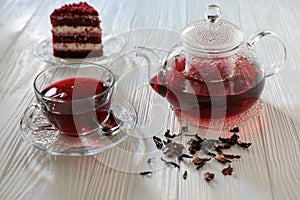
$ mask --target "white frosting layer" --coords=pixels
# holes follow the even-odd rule
[[[59,35],[74,34],[79,33],[83,34],[86,33],[93,34],[97,34],[101,33],[101,29],[99,27],[81,26],[74,27],[66,26],[55,26],[57,27],[53,27],[52,30],[54,33],[55,34]]]
[[[97,20],[98,18],[98,16],[89,16],[73,15],[66,15],[62,16],[58,16],[52,17],[52,19],[59,20],[69,19],[80,18],[84,18],[92,20]]]
[[[54,49],[57,50],[64,51],[85,50],[95,50],[102,49],[103,45],[101,44],[83,43],[85,44],[75,43],[54,43],[53,46]]]

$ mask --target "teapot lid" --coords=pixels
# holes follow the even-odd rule
[[[209,5],[205,12],[205,19],[201,19],[185,27],[181,35],[181,39],[185,47],[191,50],[197,51],[208,52],[212,52],[214,53],[227,51],[232,49],[240,45],[243,40],[244,35],[242,31],[238,27],[232,23],[224,20],[219,19],[221,15],[221,9],[216,5]]]

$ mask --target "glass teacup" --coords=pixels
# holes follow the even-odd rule
[[[110,117],[110,111],[114,86],[116,82],[114,74],[108,69],[100,65],[89,63],[73,63],[52,67],[38,74],[34,81],[34,89],[37,101],[37,105],[52,127],[56,129],[62,134],[73,136],[80,136],[95,132],[101,133],[103,128]]]

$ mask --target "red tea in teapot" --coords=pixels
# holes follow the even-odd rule
[[[262,71],[257,67],[252,64],[246,59],[242,57],[238,57],[233,60],[232,58],[215,58],[204,60],[201,65],[194,65],[190,64],[187,69],[187,65],[185,58],[175,60],[168,68],[157,73],[157,75],[150,80],[150,84],[153,89],[162,96],[165,97],[175,110],[195,118],[204,119],[212,119],[227,118],[243,112],[250,108],[259,98],[264,88],[264,79]]]

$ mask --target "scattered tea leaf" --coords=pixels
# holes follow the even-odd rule
[[[212,159],[210,158],[205,158],[195,157],[192,162],[196,165],[198,165],[202,162],[206,162]]]
[[[194,137],[198,134],[184,134],[184,136],[193,137]]]
[[[212,173],[206,172],[204,175],[204,177],[207,182],[211,181],[214,177],[214,174]]]
[[[192,162],[196,165],[200,164],[201,160],[201,158],[197,157],[195,157]]]
[[[246,148],[251,147],[252,143],[243,142],[239,140],[240,136],[236,134],[240,131],[238,127],[235,127],[229,130],[234,134],[232,136],[227,138],[219,137],[218,140],[214,139],[201,138],[198,134],[185,134],[183,133],[188,132],[188,126],[182,126],[179,134],[170,134],[170,130],[168,128],[164,135],[166,137],[166,141],[159,138],[160,137],[153,136],[153,139],[158,149],[162,149],[163,153],[168,157],[177,156],[179,164],[172,161],[168,161],[161,157],[161,160],[167,165],[171,165],[176,168],[180,168],[180,162],[187,158],[191,159],[196,152],[202,152],[207,155],[211,158],[205,158],[195,157],[192,161],[196,168],[198,170],[203,167],[206,163],[208,161],[213,157],[219,162],[223,164],[231,163],[233,159],[237,159],[241,157],[240,155],[228,154],[223,152],[222,150],[229,149],[234,145],[238,145],[241,147]],[[191,155],[185,154],[183,152],[185,148],[184,145],[172,141],[172,138],[182,135],[193,137],[188,142],[189,147],[188,149]],[[230,164],[227,168],[222,169],[222,173],[225,175],[232,175],[233,169]],[[210,181],[215,178],[213,173],[208,172],[204,174],[205,181]],[[140,172],[141,175],[150,175],[153,173],[150,171],[146,171],[144,172]],[[183,179],[186,180],[187,176],[187,171],[184,171],[183,175]],[[223,155],[216,157],[215,153],[211,152],[215,150],[218,154]],[[149,158],[147,162],[150,164],[154,158]]]
[[[203,167],[206,163],[207,162],[199,162],[201,163],[197,165],[196,170],[198,170]]]
[[[223,154],[224,157],[230,159],[239,158],[242,156],[238,155],[226,154]]]
[[[238,133],[239,131],[239,127],[235,127],[231,129],[230,128],[230,132]]]
[[[187,176],[187,171],[185,171],[183,175],[183,179],[186,180]]]
[[[238,142],[239,137],[235,132],[231,137],[231,141],[233,144],[237,144]]]
[[[218,154],[222,155],[223,153],[222,149],[223,151],[223,149],[227,149],[231,148],[231,145],[227,144],[223,144],[225,145],[221,145],[215,146],[215,150],[219,153]]]
[[[216,158],[215,159],[223,164],[227,163],[228,161],[230,164],[231,161],[224,157],[220,156]]]
[[[232,175],[233,169],[230,165],[228,167],[223,169],[222,172],[224,175]]]
[[[207,161],[202,160],[200,163],[200,164],[197,165],[196,170],[198,170],[203,167],[206,163]]]
[[[215,149],[219,155],[222,155],[223,153],[222,149],[221,151],[222,148],[215,147]]]
[[[152,175],[152,172],[150,171],[146,171],[144,172],[140,172],[140,174],[144,176],[147,175]]]
[[[195,157],[192,162],[197,166],[196,169],[197,170],[198,170],[203,167],[206,163],[208,161],[212,159],[210,158],[205,158]]]
[[[229,144],[225,144],[221,147],[223,147],[223,149],[230,149],[231,147],[231,145]]]
[[[248,148],[253,144],[251,143],[250,143],[238,141],[238,145],[244,148]]]
[[[188,149],[191,155],[194,155],[197,151],[191,147],[188,148],[190,149]]]
[[[224,143],[231,144],[229,145],[234,145],[231,140],[231,138],[227,138],[219,137],[219,141],[220,141]]]
[[[163,153],[167,155],[169,157],[174,157],[174,156],[178,157],[183,154],[182,153],[185,148],[182,144],[174,142],[169,142],[171,143],[167,143],[163,149]]]
[[[196,133],[195,138],[196,140],[200,142],[201,142],[205,141],[197,134]]]
[[[157,136],[153,136],[153,139],[155,143],[157,148],[160,149],[164,148],[163,147],[163,143],[162,140],[158,137]]]
[[[186,154],[183,154],[179,156],[178,159],[179,161],[183,161],[183,158],[192,158],[194,157]]]
[[[199,151],[200,150],[202,146],[202,142],[194,139],[191,139],[189,142],[190,146],[194,148],[195,150]]]
[[[225,138],[219,137],[219,141],[220,141],[224,143],[226,143],[230,145],[234,145],[237,144],[239,137],[235,132],[230,138]]]
[[[167,139],[167,141],[163,140],[164,145],[166,145],[172,142],[172,140],[171,139]]]
[[[170,131],[168,128],[164,135],[166,138],[174,138],[177,136],[175,134],[171,135],[170,132]]]
[[[172,161],[168,161],[162,158],[161,159],[162,161],[166,163],[166,165],[172,165],[177,168],[181,168],[179,167],[181,166],[176,163]]]

